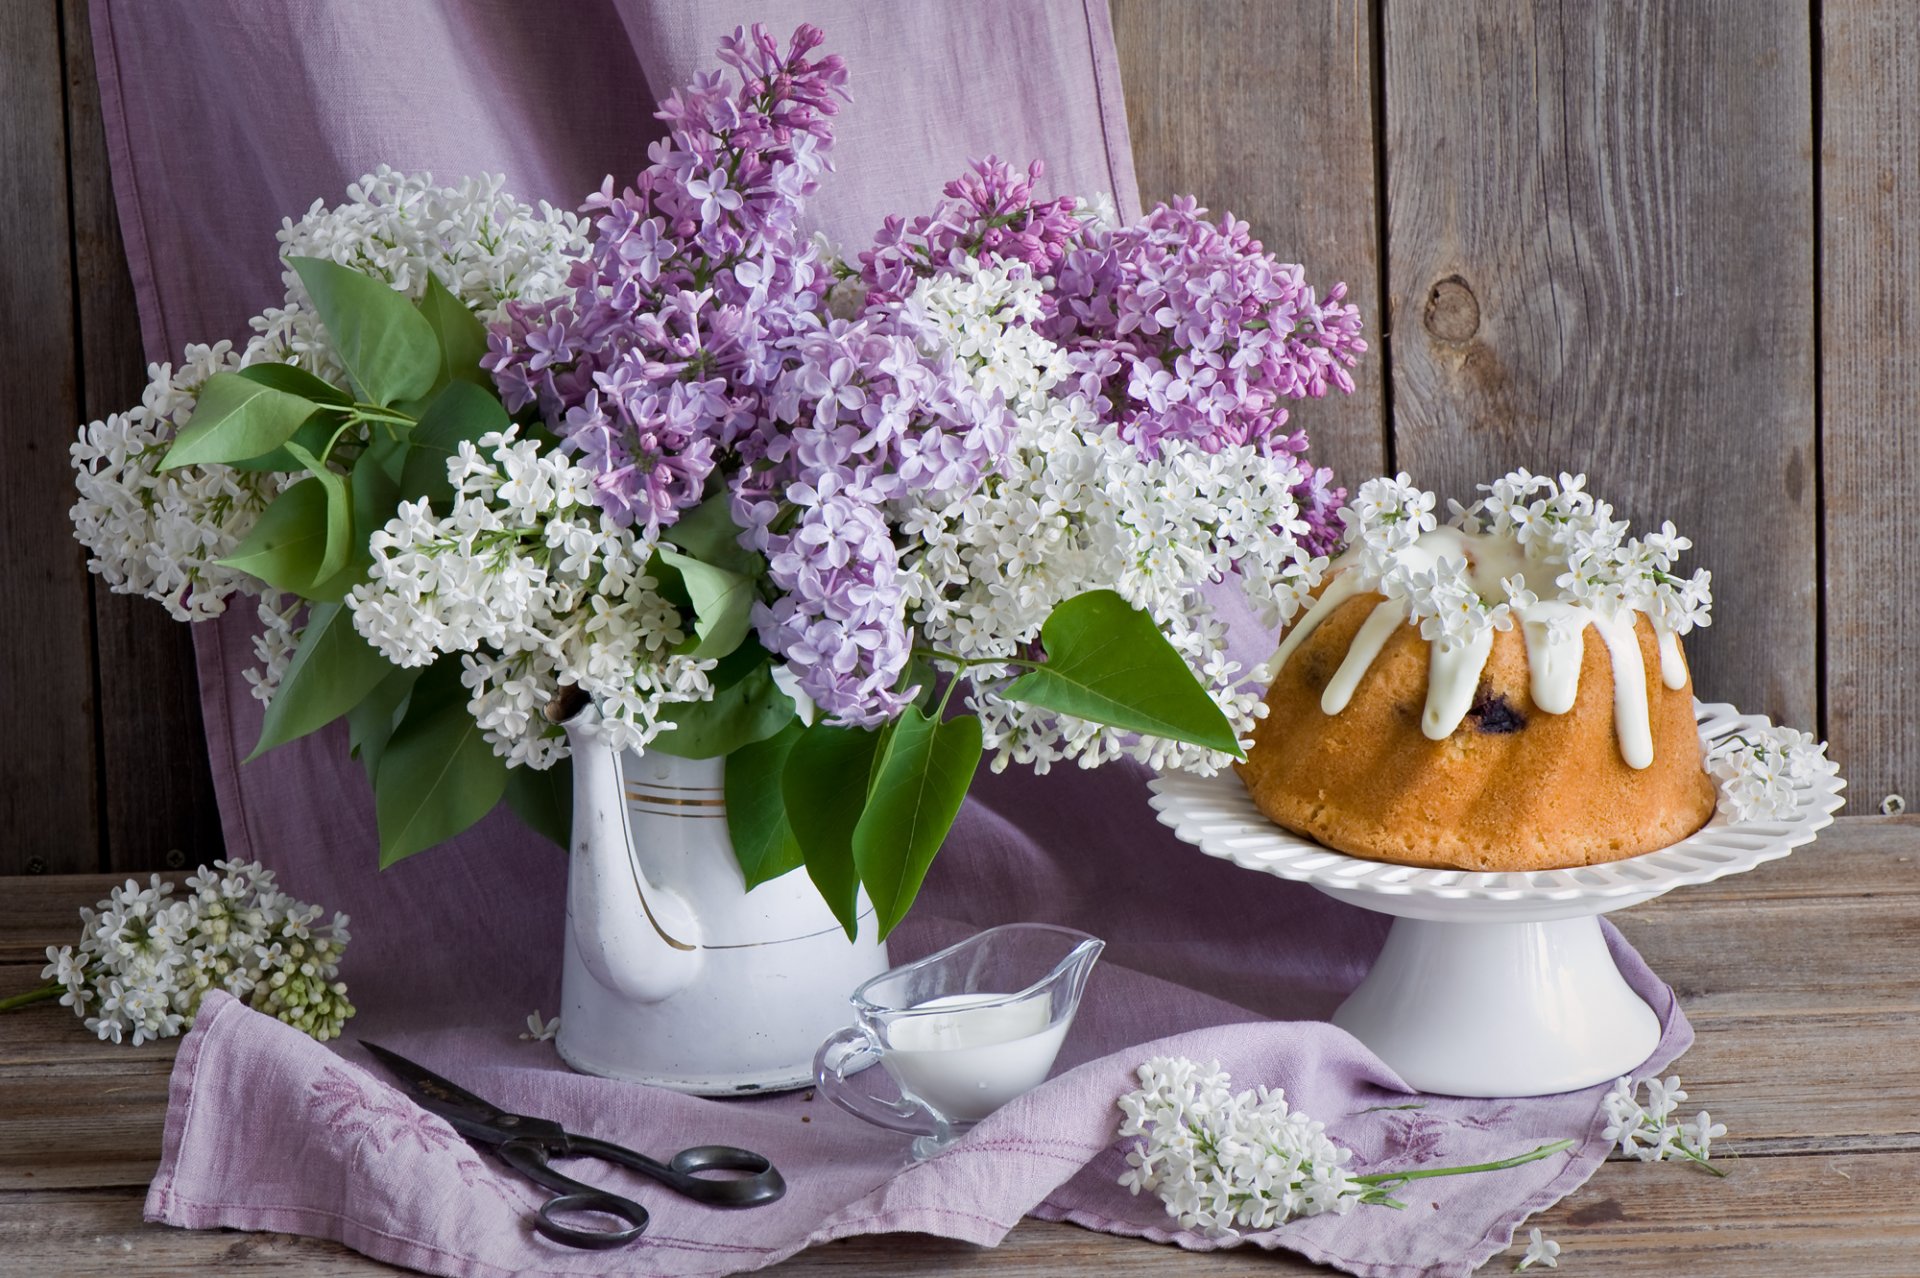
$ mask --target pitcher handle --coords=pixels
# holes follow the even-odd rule
[[[856,1024],[837,1031],[823,1042],[815,1056],[814,1071],[818,1090],[833,1103],[850,1114],[876,1126],[945,1143],[954,1137],[947,1119],[924,1104],[905,1096],[898,1101],[888,1101],[858,1088],[849,1081],[849,1075],[861,1072],[880,1062],[882,1049],[869,1030]]]

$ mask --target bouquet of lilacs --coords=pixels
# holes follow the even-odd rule
[[[336,1037],[355,1011],[338,976],[338,964],[349,938],[345,914],[323,922],[323,907],[298,901],[281,891],[272,872],[254,863],[223,860],[193,871],[180,887],[154,874],[145,887],[130,878],[94,907],[81,909],[82,936],[76,946],[48,947],[43,987],[0,1000],[0,1011],[57,998],[103,1040],[141,1042],[178,1035],[191,1026],[206,992],[218,988],[321,1041]]]
[[[729,825],[749,885],[804,866],[850,931],[863,885],[886,931],[901,919],[980,762],[1094,766],[1122,756],[1205,772],[1236,758],[1262,707],[1203,591],[1229,581],[1275,626],[1318,584],[1343,493],[1306,461],[1290,403],[1344,390],[1365,343],[1340,287],[1321,296],[1235,222],[1180,200],[1120,226],[1106,200],[1039,194],[1040,167],[978,161],[927,214],[887,219],[870,247],[846,257],[807,235],[804,206],[825,179],[848,70],[805,25],[783,46],[758,26],[720,41],[722,66],[665,101],[666,134],[631,185],[604,184],[576,218],[512,203],[488,183],[449,190],[384,173],[282,233],[289,293],[245,351],[192,351],[187,374],[161,369],[144,407],[82,433],[80,534],[115,587],[163,596],[179,616],[210,616],[235,589],[263,593],[263,750],[342,717],[374,784],[384,860],[445,840],[506,797],[536,827],[565,838],[566,723],[616,748],[726,760]]]

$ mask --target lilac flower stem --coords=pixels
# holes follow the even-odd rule
[[[13,1010],[57,998],[63,989],[59,982],[48,982],[47,984],[32,990],[0,1000],[0,1012]]]
[[[1037,669],[1044,666],[1046,662],[1010,656],[996,657],[968,658],[939,650],[926,648],[914,648],[911,655],[931,660],[944,661],[963,668],[970,668],[988,665],[1008,665],[1031,669]]]
[[[1571,1138],[1540,1146],[1526,1153],[1501,1160],[1473,1165],[1378,1173],[1352,1177],[1355,1183],[1383,1189],[1412,1180],[1506,1169],[1536,1161],[1571,1148],[1576,1143]]]

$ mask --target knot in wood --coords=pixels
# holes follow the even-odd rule
[[[1464,279],[1457,275],[1451,275],[1438,281],[1431,287],[1424,315],[1425,328],[1437,339],[1452,343],[1463,343],[1475,337],[1480,324],[1480,309],[1476,297]]]

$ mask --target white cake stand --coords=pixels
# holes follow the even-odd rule
[[[1667,848],[1617,862],[1573,869],[1504,873],[1425,869],[1365,860],[1335,852],[1274,824],[1257,809],[1237,775],[1225,773],[1209,778],[1173,773],[1151,779],[1151,804],[1180,839],[1243,867],[1308,884],[1339,900],[1395,917],[1386,944],[1370,973],[1332,1017],[1416,1088],[1430,1093],[1476,1097],[1517,1097],[1572,1091],[1625,1075],[1649,1056],[1661,1037],[1659,1017],[1624,981],[1607,948],[1597,917],[1683,887],[1746,871],[1810,842],[1842,804],[1842,779],[1832,775],[1800,786],[1792,815],[1780,821],[1731,822],[1718,812],[1705,828]],[[1739,714],[1731,705],[1695,703],[1702,739],[1708,747],[1731,734],[1769,726],[1765,717]]]

